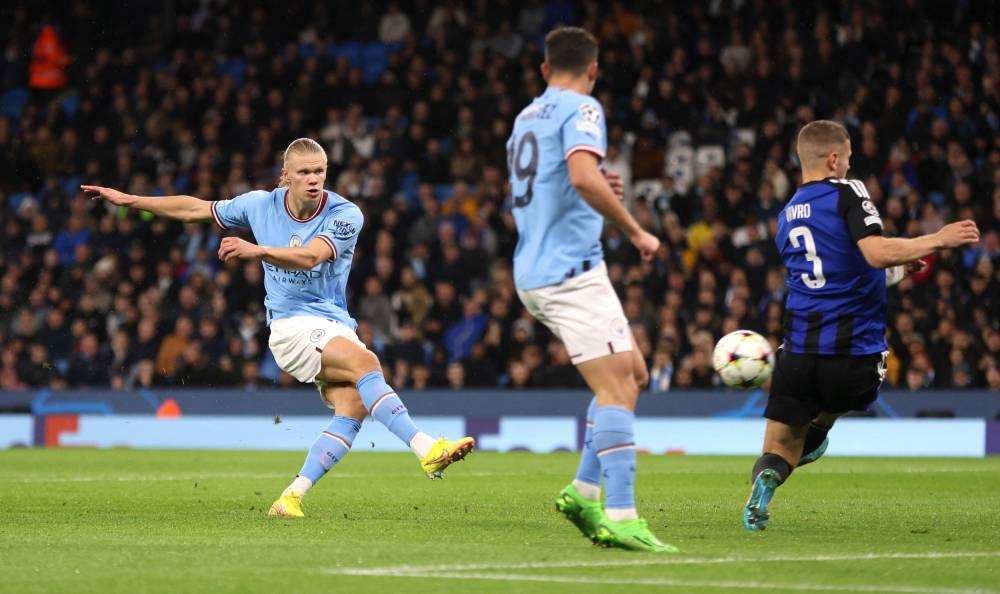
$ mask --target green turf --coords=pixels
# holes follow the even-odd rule
[[[307,497],[305,520],[268,519],[264,512],[302,462],[298,453],[53,450],[0,451],[0,593],[225,592],[335,593],[394,592],[689,592],[801,591],[939,593],[1000,592],[1000,459],[971,460],[917,459],[826,459],[800,470],[777,492],[769,530],[754,535],[741,527],[741,509],[747,495],[751,458],[640,457],[639,506],[660,538],[683,549],[680,556],[655,556],[594,548],[553,510],[553,498],[575,470],[576,456],[475,453],[438,482],[425,479],[411,455],[359,453],[348,458]]]

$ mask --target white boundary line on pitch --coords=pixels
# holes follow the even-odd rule
[[[174,475],[158,475],[154,474],[103,476],[97,475],[39,476],[0,476],[0,484],[9,483],[63,483],[86,482],[136,482],[202,480],[215,479],[257,479],[286,478],[290,473],[217,473],[206,472]],[[994,472],[993,469],[958,469],[913,467],[897,469],[897,473],[912,474],[930,472],[939,473],[944,472],[976,474],[981,473]],[[469,471],[463,470],[451,476],[458,478],[496,477],[501,476],[521,476],[516,472]],[[674,469],[659,471],[644,471],[648,475],[708,475],[721,474],[716,472],[706,472],[689,469]],[[831,471],[818,469],[813,473],[825,475],[838,475],[842,474],[863,475],[869,473],[848,469]],[[358,478],[372,476],[366,473],[339,472],[328,475],[327,480],[334,478]],[[401,471],[397,473],[382,473],[381,476],[418,476],[414,473]],[[541,476],[564,476],[565,472],[544,472],[535,474]]]
[[[158,475],[154,474],[142,475],[112,475],[104,476],[92,475],[9,477],[0,477],[0,484],[9,483],[64,483],[87,482],[116,482],[181,481],[219,479],[259,479],[287,477],[290,473],[192,473],[177,475]]]
[[[770,562],[831,562],[900,559],[908,560],[1000,557],[1000,551],[979,552],[874,553],[847,555],[691,558],[643,559],[594,561],[465,564],[409,565],[368,568],[328,568],[321,571],[327,574],[376,577],[463,579],[565,583],[598,583],[612,585],[637,585],[698,588],[763,589],[824,591],[887,592],[899,594],[997,594],[996,590],[973,588],[934,588],[914,586],[867,585],[783,584],[768,582],[705,580],[690,580],[666,578],[614,578],[561,576],[501,573],[485,573],[481,570],[504,570],[557,569],[588,567],[627,567],[650,566],[739,564]]]
[[[410,574],[398,574],[391,577],[429,578],[521,582],[541,582],[567,584],[595,584],[633,586],[650,586],[737,590],[760,590],[773,591],[780,590],[838,592],[862,592],[904,594],[996,594],[996,590],[953,588],[938,588],[859,584],[830,585],[824,584],[739,581],[675,579],[669,578],[641,578],[629,579],[531,575],[527,574],[460,573]]]
[[[257,479],[286,478],[292,475],[288,472],[278,473],[214,473],[206,472],[175,475],[155,475],[157,474],[103,476],[97,475],[39,476],[24,476],[18,477],[0,476],[0,484],[11,483],[64,483],[87,482],[135,482],[204,480],[215,479]],[[338,472],[327,475],[326,480],[341,478],[361,478],[373,476],[369,473]],[[518,473],[508,473],[476,472],[461,472],[464,477],[487,477],[508,475],[513,476]],[[380,473],[379,477],[418,477],[422,476],[418,471],[410,472],[401,471],[397,473]]]

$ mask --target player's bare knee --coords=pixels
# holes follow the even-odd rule
[[[381,365],[376,355],[372,352],[368,350],[357,349],[351,356],[350,365],[351,370],[354,376],[354,381],[358,380],[365,375],[373,371],[381,371]]]

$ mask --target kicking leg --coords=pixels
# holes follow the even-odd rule
[[[310,449],[301,470],[291,484],[285,489],[280,498],[273,503],[268,513],[273,516],[302,517],[301,498],[335,465],[347,455],[367,413],[355,388],[348,383],[324,385],[322,389],[322,398],[333,407],[336,413],[329,425],[319,436]]]
[[[407,409],[395,391],[386,382],[377,356],[359,344],[340,335],[329,341],[322,351],[322,367],[317,379],[328,382],[339,382],[348,381],[354,383],[366,410],[376,420],[381,423],[409,447],[420,458],[423,471],[431,478],[438,478],[451,463],[461,460],[474,448],[475,442],[470,436],[451,441],[444,438],[436,440],[418,429],[410,417]]]
[[[829,444],[828,433],[837,419],[841,416],[841,413],[831,413],[823,412],[810,422],[804,441],[803,453],[796,466],[799,467],[814,462],[824,455]]]

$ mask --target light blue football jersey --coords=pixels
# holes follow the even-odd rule
[[[603,160],[606,148],[606,128],[602,107],[595,98],[567,89],[549,87],[517,116],[507,145],[508,167],[512,193],[512,209],[519,236],[514,256],[515,285],[520,291],[556,285],[597,265],[604,259],[600,241],[604,218],[586,202],[571,185],[566,160],[576,150],[588,150]]]
[[[258,244],[271,247],[295,247],[308,244],[312,239],[318,237],[327,242],[334,250],[333,258],[309,270],[287,270],[262,261],[265,278],[267,320],[268,326],[272,320],[305,315],[338,321],[355,330],[358,323],[348,314],[345,290],[358,235],[363,225],[363,215],[357,206],[336,193],[325,191],[316,212],[307,219],[297,219],[286,205],[287,188],[277,188],[271,192],[260,190],[248,192],[232,199],[212,202],[212,212],[216,222],[221,228],[242,227],[252,230]]]

